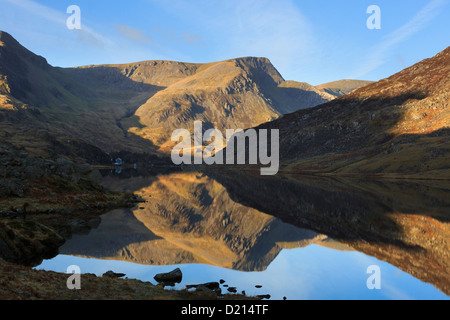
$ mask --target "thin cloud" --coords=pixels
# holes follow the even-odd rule
[[[312,24],[302,12],[298,5],[292,0],[281,0],[277,1],[263,0],[240,0],[218,1],[199,0],[192,3],[180,0],[165,1],[149,0],[154,5],[160,7],[177,18],[178,21],[187,25],[190,31],[201,35],[201,42],[205,49],[202,53],[202,60],[214,61],[246,56],[257,56],[269,58],[282,74],[291,74],[313,59],[318,49]]]
[[[17,7],[27,12],[33,16],[37,17],[43,20],[51,23],[55,23],[61,26],[61,30],[65,30],[67,18],[70,16],[65,13],[61,12],[31,0],[5,0],[12,5]],[[98,33],[84,23],[82,18],[81,30],[76,30],[76,38],[78,41],[104,48],[105,46],[109,46],[114,45],[114,42]]]
[[[141,43],[152,43],[153,41],[151,37],[146,35],[143,31],[138,30],[128,25],[122,24],[116,24],[115,26],[121,35],[130,40],[135,41]]]
[[[193,34],[187,32],[183,32],[182,35],[183,38],[185,42],[189,43],[187,44],[192,44],[192,45],[201,43],[201,38],[199,35]]]
[[[116,29],[112,23],[107,30],[102,26],[93,27],[95,22],[89,22],[84,15],[85,6],[80,6],[81,12],[81,29],[68,29],[66,23],[70,15],[64,6],[61,10],[57,10],[33,0],[0,0],[1,4],[0,17],[0,28],[10,33],[33,51],[46,56],[50,64],[65,67],[92,64],[117,63],[158,59],[172,60],[176,59],[191,60],[193,58],[185,56],[185,51],[163,43],[153,37],[151,30],[144,32],[124,24],[119,25],[122,22],[116,22],[119,26]],[[180,42],[188,43],[179,31],[178,36]],[[126,45],[124,39],[131,40]],[[151,42],[151,47],[143,45]],[[196,41],[192,36],[189,41]]]
[[[375,47],[371,49],[371,53],[365,61],[364,65],[359,68],[350,78],[359,78],[374,70],[384,64],[388,59],[389,51],[397,45],[406,40],[416,33],[421,30],[442,11],[442,7],[446,4],[446,0],[432,0],[422,9],[408,22],[385,37],[384,40]]]
[[[19,7],[23,10],[29,11],[29,12],[33,13],[50,22],[54,22],[64,24],[66,20],[66,16],[55,10],[35,2],[30,0],[4,0],[15,6]]]
[[[151,29],[154,36],[158,39],[160,44],[162,43],[169,44],[183,44],[196,45],[202,43],[202,36],[185,31],[179,31],[169,28],[165,28],[157,26],[153,26]]]

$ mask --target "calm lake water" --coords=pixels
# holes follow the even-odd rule
[[[338,181],[334,179],[313,179],[299,176],[279,177],[260,177],[231,172],[197,172],[193,171],[160,174],[114,173],[104,176],[103,185],[115,190],[133,191],[148,201],[133,208],[114,210],[89,223],[91,229],[71,236],[53,259],[45,260],[35,268],[63,272],[71,265],[78,265],[83,273],[93,273],[100,275],[109,270],[126,274],[126,277],[156,283],[153,278],[157,273],[168,272],[178,267],[182,270],[183,278],[173,289],[180,289],[188,285],[223,280],[222,292],[227,292],[227,285],[252,296],[269,294],[273,300],[333,299],[449,299],[449,203],[447,185],[435,182]],[[380,288],[369,289],[368,284],[379,274]],[[377,266],[380,273],[373,273],[371,266]]]

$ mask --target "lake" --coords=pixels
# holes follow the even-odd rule
[[[100,275],[109,270],[126,274],[126,277],[157,283],[153,278],[157,273],[168,272],[178,267],[183,272],[183,279],[173,289],[182,289],[188,285],[223,280],[221,287],[224,294],[230,286],[249,295],[269,295],[272,300],[335,299],[450,299],[449,214],[450,201],[446,182],[432,181],[390,181],[325,178],[292,175],[269,177],[230,170],[207,170],[158,173],[146,173],[129,171],[104,173],[103,185],[113,190],[134,192],[147,201],[132,208],[113,210],[92,221],[90,229],[72,235],[60,249],[56,257],[44,261],[35,268],[63,272],[71,265],[78,265],[83,273],[93,273]]]

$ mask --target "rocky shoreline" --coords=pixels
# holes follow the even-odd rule
[[[80,279],[80,290],[72,290],[68,289],[67,284],[70,274],[66,274],[49,271],[39,270],[32,269],[28,267],[6,262],[0,259],[0,300],[220,300],[261,300],[257,297],[249,297],[239,294],[231,294],[217,295],[213,290],[206,290],[202,287],[196,290],[167,290],[162,286],[134,279],[123,279],[107,275],[99,276],[92,274],[81,274]]]

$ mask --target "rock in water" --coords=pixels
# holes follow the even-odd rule
[[[229,287],[227,290],[232,293],[236,293],[237,292],[237,288],[235,287]]]
[[[180,269],[178,267],[170,272],[166,273],[161,273],[154,276],[154,278],[157,282],[174,283],[180,283],[182,279],[182,273]]]

